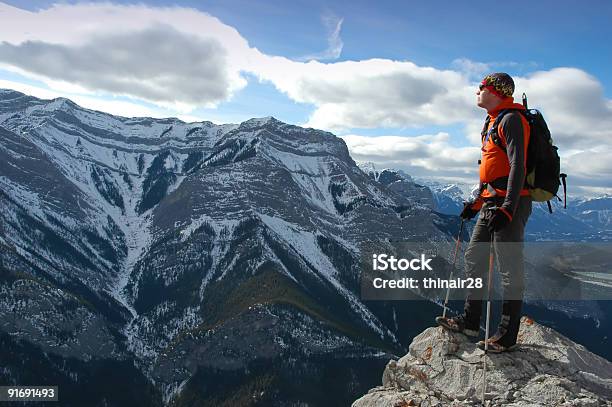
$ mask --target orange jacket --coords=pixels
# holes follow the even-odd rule
[[[496,144],[492,136],[487,137],[487,133],[493,127],[495,120],[500,112],[505,109],[513,109],[524,110],[523,105],[514,102],[512,97],[503,100],[495,110],[489,112],[490,122],[482,137],[482,154],[480,166],[480,183],[494,183],[493,188],[485,188],[480,195],[484,198],[496,196],[505,197],[508,189],[520,189],[520,196],[529,195],[529,191],[523,187],[524,179],[526,172],[527,154],[530,132],[529,124],[522,114],[506,113],[497,127],[497,133],[501,141],[502,146],[506,148],[506,152]],[[520,118],[522,128],[517,128],[516,123],[507,123],[513,120],[512,116]],[[513,172],[517,175],[520,175],[520,179],[509,179]],[[523,150],[521,154],[513,149],[517,146],[521,146]],[[522,165],[517,171],[511,171],[513,165]],[[522,162],[515,161],[519,156]],[[502,181],[500,186],[500,181],[495,184],[495,180]],[[509,177],[505,183],[505,177]],[[522,140],[516,139],[521,136]]]

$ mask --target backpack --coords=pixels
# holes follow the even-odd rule
[[[526,93],[522,93],[522,102],[526,110],[510,109],[502,110],[498,115],[490,131],[493,142],[505,151],[506,150],[497,134],[497,127],[506,113],[518,110],[526,119],[530,127],[530,138],[527,150],[527,163],[525,185],[534,201],[539,202],[547,202],[549,212],[552,213],[551,199],[555,197],[561,201],[557,194],[562,182],[564,193],[564,208],[566,208],[566,174],[560,172],[560,158],[558,154],[558,149],[554,144],[548,127],[541,112],[535,109],[528,109]],[[488,128],[488,117],[484,127]]]

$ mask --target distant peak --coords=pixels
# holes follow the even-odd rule
[[[64,97],[59,97],[53,99],[48,102],[47,106],[54,109],[71,108],[79,107],[76,103],[71,100]]]
[[[3,88],[0,88],[0,97],[5,98],[10,97],[12,98],[26,96],[24,93],[15,90]]]
[[[373,162],[369,161],[365,161],[363,162],[357,162],[358,167],[363,171],[367,173],[370,172],[374,173],[378,170],[376,166]]]
[[[243,123],[243,124],[256,125],[263,125],[272,122],[280,122],[272,116],[265,116],[267,117],[257,118],[252,118],[244,122]]]
[[[52,101],[60,103],[65,103],[76,104],[69,99],[64,97],[58,97],[53,99],[52,100]]]

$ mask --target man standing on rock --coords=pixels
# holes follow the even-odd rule
[[[486,295],[486,286],[490,244],[493,239],[495,255],[502,277],[503,291],[502,315],[497,331],[488,341],[488,351],[497,353],[509,350],[516,345],[519,327],[524,289],[523,241],[525,226],[530,215],[532,202],[528,191],[525,187],[527,153],[530,131],[528,122],[520,112],[525,107],[513,101],[514,81],[507,73],[492,73],[483,79],[476,94],[478,106],[487,110],[488,115],[482,133],[482,157],[480,161],[480,182],[479,197],[465,204],[461,216],[465,220],[478,216],[465,256],[466,273],[468,277],[481,278],[484,283],[482,288],[469,289],[465,300],[464,313],[454,318],[436,317],[438,324],[449,330],[475,337],[479,335],[480,320],[483,308],[482,302]],[[484,349],[484,340],[478,345]]]

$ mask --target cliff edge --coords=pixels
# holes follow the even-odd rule
[[[545,406],[612,406],[612,363],[596,355],[552,329],[539,324],[523,316],[518,339],[519,346],[518,350],[502,354],[487,354],[486,359],[487,367],[485,405],[522,407]],[[353,403],[353,407],[396,407],[473,406],[482,405],[483,367],[484,352],[463,335],[449,332],[439,327],[433,327],[425,330],[413,340],[406,355],[397,361],[391,360],[383,371],[382,386],[374,388]]]

